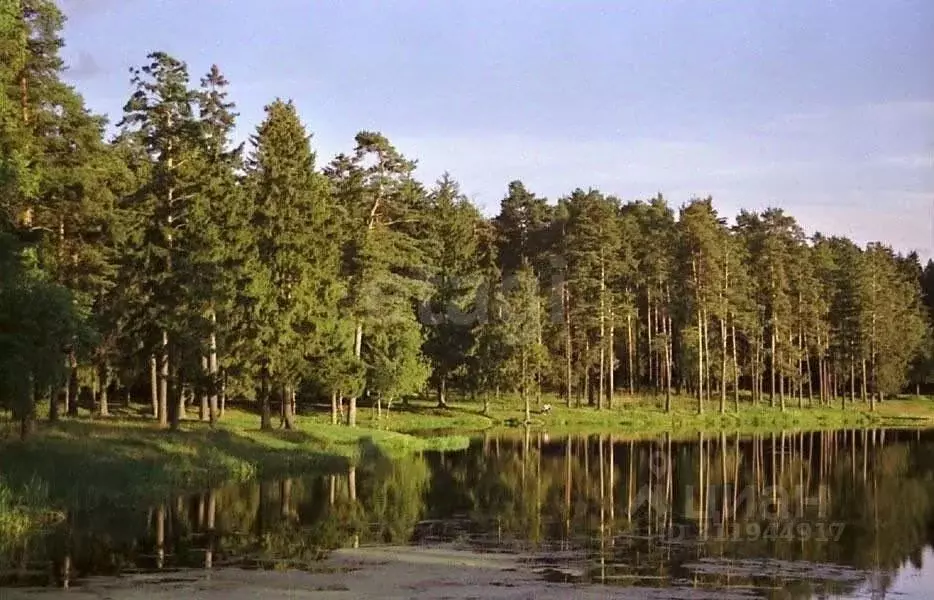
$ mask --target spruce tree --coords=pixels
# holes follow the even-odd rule
[[[446,173],[429,195],[429,206],[425,233],[431,245],[428,255],[433,289],[429,300],[422,305],[419,316],[425,331],[423,350],[432,365],[431,380],[436,390],[439,408],[446,406],[446,392],[449,381],[466,367],[469,352],[474,343],[474,331],[476,324],[475,303],[480,281],[478,258],[481,214],[460,194],[457,184]]]
[[[249,259],[252,319],[250,325],[256,360],[263,383],[261,402],[263,409],[262,428],[271,428],[269,404],[274,390],[280,394],[282,427],[294,428],[291,394],[307,375],[309,347],[320,343],[318,325],[329,320],[337,299],[338,247],[334,239],[333,221],[330,214],[326,180],[314,170],[314,156],[309,143],[310,138],[300,120],[293,102],[276,101],[266,107],[266,118],[252,138],[252,150],[247,163],[248,189],[254,205],[251,223],[254,231],[254,253]]]

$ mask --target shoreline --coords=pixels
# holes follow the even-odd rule
[[[15,541],[56,520],[69,508],[86,508],[108,503],[144,504],[174,492],[207,488],[276,475],[340,471],[377,453],[390,457],[433,450],[464,450],[475,437],[520,435],[529,430],[555,436],[601,434],[633,439],[667,436],[684,439],[703,433],[740,436],[806,430],[921,429],[934,427],[934,400],[919,398],[888,400],[872,412],[859,404],[833,408],[790,408],[782,413],[778,408],[743,406],[740,413],[708,411],[703,415],[694,414],[691,400],[679,398],[670,414],[659,409],[652,399],[620,399],[614,409],[572,408],[553,404],[549,414],[533,413],[531,427],[524,427],[524,412],[517,402],[493,404],[487,416],[476,403],[453,403],[444,409],[422,401],[384,412],[380,420],[361,409],[358,428],[331,425],[329,413],[316,413],[299,417],[297,430],[258,430],[259,417],[240,410],[231,410],[213,431],[206,423],[187,421],[175,432],[158,429],[152,421],[128,414],[99,420],[67,419],[51,425],[44,422],[36,436],[24,442],[8,435],[0,439],[0,460],[4,466],[0,481],[0,537]]]

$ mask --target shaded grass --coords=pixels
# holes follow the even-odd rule
[[[470,441],[464,436],[417,437],[395,431],[334,426],[314,418],[300,419],[298,431],[260,431],[258,416],[233,409],[215,429],[197,421],[185,421],[179,431],[162,431],[151,421],[128,411],[106,420],[71,419],[55,424],[42,424],[38,434],[23,443],[11,435],[0,441],[0,534],[1,538],[11,538],[44,522],[44,515],[67,508],[88,509],[115,504],[128,505],[144,503],[189,490],[201,490],[226,483],[290,473],[343,470],[374,451],[391,456],[428,450],[465,448]],[[29,486],[46,491],[44,495],[28,494]]]

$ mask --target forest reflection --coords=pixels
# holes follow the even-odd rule
[[[903,566],[925,567],[921,557],[934,540],[934,432],[890,431],[787,432],[740,438],[723,434],[686,439],[628,440],[608,435],[553,438],[536,431],[476,440],[467,451],[400,458],[377,456],[343,473],[251,483],[174,498],[147,509],[73,510],[55,531],[22,547],[3,549],[1,584],[50,584],[68,587],[79,577],[187,567],[214,568],[230,565],[261,569],[311,568],[333,549],[379,544],[447,544],[482,552],[526,552],[554,578],[616,585],[773,589],[778,598],[850,593],[868,587],[883,593]]]

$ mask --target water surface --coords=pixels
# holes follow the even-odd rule
[[[264,570],[321,570],[324,558],[336,548],[412,545],[515,555],[544,580],[679,594],[717,591],[722,598],[930,598],[934,590],[934,432],[888,431],[785,432],[756,437],[698,436],[689,440],[630,441],[609,435],[555,438],[533,430],[513,436],[476,439],[468,450],[392,459],[379,455],[346,472],[249,483],[168,498],[152,506],[99,506],[69,510],[66,521],[26,545],[5,550],[0,560],[0,586],[80,586],[87,578],[190,569],[220,569],[231,566]]]

